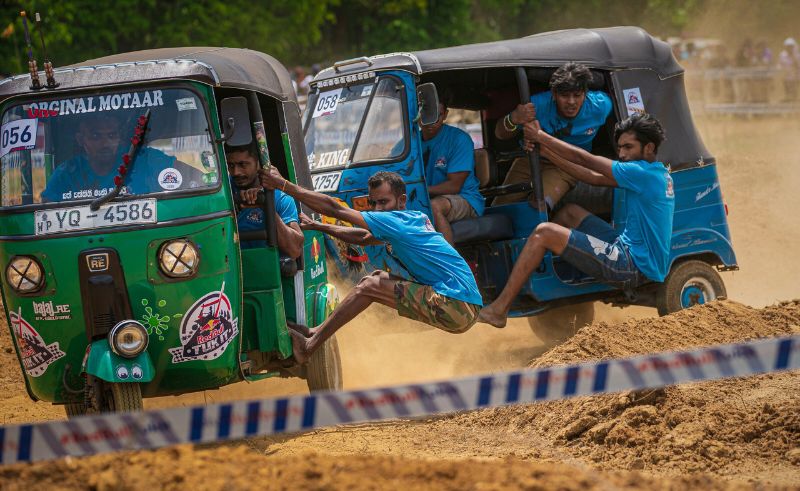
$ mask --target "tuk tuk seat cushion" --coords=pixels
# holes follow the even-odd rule
[[[484,188],[491,185],[494,185],[497,179],[497,171],[496,166],[492,165],[490,154],[485,148],[474,149],[475,170],[475,174],[479,182],[479,187]]]
[[[512,220],[507,215],[497,214],[494,214],[461,220],[451,223],[453,234],[454,244],[464,244],[478,242],[484,242],[509,239],[513,237],[513,229]]]

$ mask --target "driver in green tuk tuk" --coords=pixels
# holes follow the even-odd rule
[[[258,171],[261,166],[252,145],[247,145],[236,147],[226,147],[226,160],[232,184],[232,192],[239,195],[243,204],[237,215],[237,220],[239,231],[251,231],[264,230],[263,209],[256,205],[258,194],[262,189],[258,177]],[[281,253],[294,259],[298,258],[302,254],[304,241],[304,237],[299,225],[298,211],[294,199],[279,190],[275,190],[275,202],[278,248]],[[242,241],[240,245],[242,249],[261,247],[266,246],[266,241],[260,240],[253,241]]]
[[[273,166],[271,171],[259,170],[261,183],[267,189],[280,189],[321,214],[351,223],[354,227],[338,226],[304,220],[303,226],[308,229],[318,230],[347,242],[360,245],[385,245],[387,251],[411,275],[412,281],[393,275],[386,271],[378,270],[362,278],[342,302],[321,325],[313,329],[289,323],[295,361],[302,364],[329,338],[339,329],[375,302],[396,309],[401,316],[425,323],[451,333],[463,333],[474,325],[483,302],[472,272],[466,262],[432,225],[424,213],[406,209],[406,188],[401,176],[393,172],[379,171],[368,179],[370,211],[363,212],[344,206],[330,196],[305,189],[285,180]]]
[[[613,104],[609,95],[601,91],[587,90],[593,74],[585,65],[570,62],[563,65],[554,72],[549,82],[550,90],[532,95],[529,103],[520,105],[496,123],[495,134],[498,139],[505,140],[521,137],[519,130],[537,120],[545,132],[556,138],[591,152],[593,140],[613,109]],[[544,199],[551,211],[569,190],[577,183],[577,179],[542,157],[541,171]],[[507,173],[503,185],[531,182],[531,169],[527,158],[517,158]],[[513,193],[496,197],[493,206],[523,200],[525,193]],[[529,199],[533,206],[533,193]]]
[[[83,116],[79,122],[75,138],[81,153],[57,166],[41,194],[42,202],[55,202],[99,197],[105,195],[115,188],[114,180],[123,161],[123,156],[127,150],[122,143],[126,140],[122,132],[120,119],[116,116],[109,113]],[[124,185],[126,194],[141,194],[162,191],[166,188],[158,182],[161,170],[178,167],[189,170],[193,177],[184,178],[190,188],[196,186],[196,177],[191,167],[157,149],[146,147],[140,147],[130,173],[124,177]]]

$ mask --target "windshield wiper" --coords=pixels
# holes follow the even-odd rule
[[[96,199],[90,204],[90,211],[96,211],[104,204],[114,199],[120,194],[125,183],[126,176],[130,174],[139,149],[143,143],[145,134],[151,114],[151,110],[149,108],[144,114],[138,118],[134,134],[131,139],[131,144],[127,153],[123,155],[122,162],[114,179],[115,188],[107,194]]]

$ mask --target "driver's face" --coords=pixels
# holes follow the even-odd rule
[[[439,107],[439,119],[434,123],[430,125],[421,127],[422,136],[425,141],[429,140],[437,135],[441,128],[447,116],[448,110],[444,105],[440,104]]]
[[[76,137],[77,142],[83,149],[90,164],[97,169],[109,169],[120,162],[116,162],[117,152],[120,142],[121,137],[120,133],[119,122],[114,119],[106,118],[82,123]]]
[[[226,153],[226,157],[229,173],[235,185],[241,189],[248,189],[256,186],[257,176],[259,167],[259,163],[253,155],[246,151],[236,151]]]
[[[383,182],[380,186],[369,188],[369,205],[373,211],[388,211],[401,210],[405,209],[406,195],[396,196],[387,182]]]

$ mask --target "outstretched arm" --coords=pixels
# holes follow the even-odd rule
[[[315,211],[326,216],[337,218],[367,230],[369,228],[360,212],[344,206],[333,198],[327,195],[305,189],[290,182],[283,178],[274,166],[268,170],[263,168],[259,170],[259,175],[262,186],[267,189],[279,189],[289,195],[297,199]]]
[[[592,154],[580,148],[558,139],[542,131],[537,120],[525,125],[525,146],[526,150],[532,148],[532,143],[538,143],[551,154],[601,175],[605,178],[604,185],[611,186],[618,186],[612,171],[612,160],[604,157]]]
[[[546,158],[555,165],[573,177],[579,180],[592,185],[612,187],[616,184],[602,174],[567,160],[555,153],[547,147],[541,146],[541,155]]]
[[[380,245],[384,243],[374,238],[369,230],[363,228],[342,226],[322,223],[310,219],[307,215],[300,213],[301,228],[305,230],[316,230],[339,239],[345,242],[362,246],[369,245]]]

